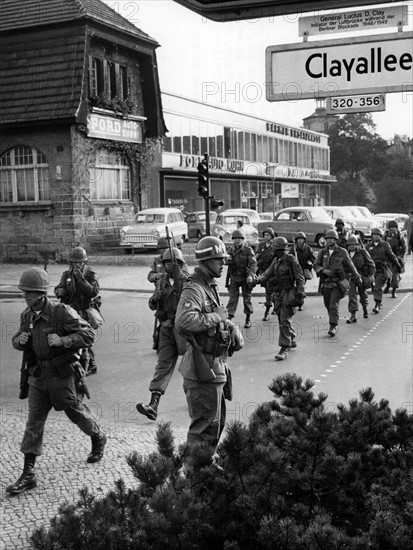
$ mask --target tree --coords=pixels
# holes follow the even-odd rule
[[[331,171],[337,178],[338,183],[332,189],[332,203],[339,205],[352,204],[365,205],[374,201],[374,183],[381,178],[388,165],[386,151],[388,147],[387,142],[374,131],[376,127],[370,114],[351,114],[345,115],[337,120],[336,124],[332,125],[329,130],[329,136]]]
[[[175,449],[170,424],[160,424],[157,431],[158,451],[145,457],[132,453],[127,460],[139,483],[136,488],[127,490],[121,479],[107,496],[99,501],[84,488],[77,503],[63,505],[47,532],[42,526],[30,537],[34,548],[45,550],[105,549],[256,550],[360,550],[370,548],[377,550],[413,550],[413,416],[401,409],[392,414],[386,399],[377,403],[370,388],[361,391],[358,399],[351,400],[348,406],[339,405],[337,412],[326,411],[324,405],[328,396],[321,393],[315,396],[311,390],[313,383],[294,374],[286,374],[273,380],[270,387],[275,399],[258,407],[247,425],[237,422],[231,423],[213,461],[201,444],[191,456],[191,463],[185,463],[185,446]]]

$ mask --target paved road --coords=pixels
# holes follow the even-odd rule
[[[2,520],[0,547],[11,550],[29,548],[26,540],[35,525],[48,522],[64,500],[75,501],[79,489],[86,484],[97,496],[105,494],[120,476],[131,486],[135,482],[124,458],[132,449],[146,454],[154,448],[155,424],[137,414],[134,407],[137,400],[149,398],[147,387],[155,362],[155,354],[150,348],[153,317],[146,304],[152,286],[145,282],[146,266],[97,265],[103,287],[105,323],[96,347],[99,364],[99,374],[88,379],[94,407],[110,437],[104,460],[96,465],[85,464],[85,458],[89,450],[89,440],[60,413],[53,413],[46,427],[44,455],[38,462],[39,485],[37,489],[12,499],[5,497],[4,489],[20,472],[22,458],[19,448],[25,422],[27,402],[16,399],[18,374],[21,354],[11,348],[10,339],[17,326],[18,315],[25,304],[15,293],[15,283],[26,266],[16,265],[2,265],[1,287],[4,298],[1,302],[2,335],[1,358],[1,461],[2,481],[0,497]],[[409,256],[403,291],[395,301],[386,295],[382,312],[352,325],[345,325],[346,303],[342,302],[339,335],[334,339],[325,336],[327,318],[320,298],[311,290],[303,312],[297,313],[295,320],[299,336],[298,349],[290,353],[287,362],[274,362],[273,357],[278,348],[277,343],[278,326],[274,316],[268,324],[261,321],[263,311],[262,298],[255,292],[253,301],[255,310],[252,328],[244,332],[247,347],[231,360],[234,382],[235,400],[228,404],[228,419],[247,420],[256,404],[272,398],[267,386],[275,375],[290,371],[316,381],[315,392],[327,392],[330,407],[355,397],[361,388],[372,386],[378,399],[386,397],[393,409],[403,406],[413,413],[412,348],[412,294],[408,289],[411,279],[411,258]],[[166,395],[161,401],[159,419],[171,421],[179,443],[184,440],[188,423],[187,412],[180,375],[176,372]],[[63,266],[49,266],[51,282],[56,285]],[[242,325],[243,317],[240,306],[235,320]],[[122,293],[112,288],[128,288]]]

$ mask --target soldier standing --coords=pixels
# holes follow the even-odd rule
[[[37,483],[34,467],[37,456],[42,455],[42,449],[44,429],[48,414],[52,407],[58,411],[64,411],[68,418],[90,437],[92,442],[92,449],[87,459],[88,464],[101,461],[107,439],[89,408],[81,402],[86,391],[79,361],[79,349],[92,346],[95,336],[93,329],[75,310],[68,306],[53,303],[46,297],[49,285],[47,272],[39,268],[31,268],[23,273],[20,280],[19,287],[23,292],[27,307],[21,314],[19,331],[12,338],[13,348],[23,351],[25,365],[28,372],[28,393],[20,397],[28,396],[28,417],[20,451],[24,454],[24,466],[22,476],[5,490],[10,495],[16,495],[35,487]]]
[[[265,272],[271,264],[275,257],[276,253],[273,244],[273,240],[275,236],[273,229],[270,227],[265,228],[262,233],[264,241],[260,242],[256,253],[257,267],[257,275]],[[270,284],[266,283],[264,286],[266,294],[265,308],[265,313],[262,321],[269,321],[269,313],[273,303],[273,291]]]
[[[335,224],[336,231],[338,235],[337,247],[338,246],[344,248],[346,247],[348,235],[347,230],[345,227],[345,223],[344,222],[341,218],[337,218]]]
[[[396,267],[392,262],[388,266],[391,271],[391,277],[387,281],[386,287],[384,288],[383,293],[387,293],[391,286],[392,290],[392,298],[396,298],[396,291],[399,286],[399,284],[401,277],[400,273],[404,273],[404,257],[406,253],[406,244],[404,238],[401,236],[396,219],[388,221],[388,229],[383,236],[383,241],[387,242],[398,261],[400,267]]]
[[[243,339],[238,327],[228,319],[227,309],[220,304],[220,299],[215,278],[221,277],[227,255],[224,244],[217,237],[204,237],[197,243],[195,251],[195,260],[200,263],[183,287],[176,315],[176,327],[190,343],[179,368],[184,380],[183,386],[185,392],[191,421],[187,437],[187,444],[190,448],[197,443],[202,442],[207,443],[211,457],[215,450],[224,427],[226,414],[225,397],[231,398],[229,371],[226,363],[228,354],[242,348],[244,344]]]
[[[160,398],[165,392],[172,376],[179,355],[183,355],[186,348],[186,343],[179,335],[175,327],[175,314],[183,284],[188,277],[184,270],[185,262],[181,251],[175,247],[162,253],[162,261],[165,272],[156,282],[156,289],[149,301],[150,309],[156,311],[156,317],[160,325],[158,333],[157,352],[158,359],[153,377],[149,386],[151,397],[149,405],[139,403],[135,406],[139,412],[151,420],[156,420]]]
[[[395,255],[394,255],[388,242],[382,241],[382,231],[378,228],[373,228],[371,232],[372,240],[366,247],[366,249],[375,263],[375,268],[376,268],[373,292],[373,296],[375,301],[375,306],[372,311],[376,314],[378,314],[382,304],[383,287],[387,279],[391,278],[391,273],[387,266],[387,263],[394,265],[396,269],[400,270],[400,265]]]
[[[283,360],[287,358],[289,350],[297,347],[295,340],[296,335],[292,326],[292,320],[296,310],[296,306],[304,304],[305,294],[304,289],[305,281],[301,266],[293,255],[287,253],[288,241],[283,237],[278,237],[274,239],[274,246],[276,254],[276,258],[268,269],[264,273],[257,277],[256,281],[262,282],[266,283],[272,279],[272,284],[274,289],[275,303],[275,308],[279,322],[279,341],[280,349],[275,358],[277,360]]]
[[[363,311],[363,317],[368,319],[368,300],[367,289],[371,287],[374,280],[375,264],[369,253],[360,244],[356,235],[350,235],[347,242],[347,246],[350,258],[362,280],[362,284],[358,284],[349,272],[347,274],[350,283],[348,309],[350,313],[350,318],[345,321],[349,324],[357,322],[356,314],[358,310],[358,303],[357,294],[359,296]]]
[[[294,240],[294,245],[291,246],[289,253],[296,257],[303,271],[305,281],[312,279],[312,271],[314,263],[316,259],[315,255],[312,249],[306,242],[306,234],[301,231],[295,235]],[[303,307],[302,305],[298,308],[300,312]]]
[[[101,299],[99,295],[99,287],[98,278],[96,272],[87,265],[88,259],[85,249],[79,246],[72,249],[69,258],[70,266],[69,270],[64,271],[62,275],[59,283],[54,289],[55,296],[60,299],[61,303],[69,305],[78,312],[83,319],[88,320],[86,310],[91,307],[95,307],[98,311],[101,304]],[[81,362],[88,376],[97,372],[97,367],[94,350],[91,348],[83,350]]]
[[[339,237],[335,230],[328,230],[325,235],[327,245],[318,254],[316,261],[314,265],[314,269],[320,278],[320,287],[324,303],[329,315],[329,327],[328,334],[332,337],[336,335],[339,318],[339,305],[340,301],[347,293],[349,289],[349,283],[346,277],[347,273],[351,275],[358,285],[361,283],[361,278],[351,260],[347,251],[337,245]]]
[[[232,234],[233,246],[228,249],[228,265],[226,285],[229,291],[229,300],[227,305],[229,317],[231,320],[235,315],[239,299],[239,290],[241,287],[244,307],[244,314],[246,315],[244,328],[251,328],[251,323],[250,319],[253,312],[252,301],[252,286],[254,282],[257,267],[257,263],[254,251],[250,246],[245,243],[245,237],[242,229],[235,229]]]

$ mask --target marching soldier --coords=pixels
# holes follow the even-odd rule
[[[327,245],[319,252],[314,266],[314,270],[320,278],[320,289],[323,296],[324,303],[329,315],[329,328],[328,333],[332,338],[336,335],[339,318],[339,305],[340,301],[348,292],[350,284],[346,277],[349,273],[357,284],[361,284],[361,278],[351,260],[347,251],[337,245],[339,237],[335,230],[328,230],[325,235]]]
[[[252,288],[257,268],[257,263],[254,251],[250,246],[245,243],[245,237],[242,229],[235,229],[232,234],[234,245],[228,249],[228,265],[226,285],[229,291],[228,312],[230,320],[234,317],[237,307],[239,299],[239,290],[241,287],[244,306],[244,314],[246,315],[244,328],[250,328],[251,324],[250,317],[253,312],[252,299]]]
[[[16,495],[38,486],[34,469],[37,456],[42,454],[44,428],[50,410],[64,411],[68,418],[86,434],[91,437],[92,449],[87,458],[88,463],[99,462],[102,458],[107,438],[99,426],[93,413],[82,401],[84,394],[88,394],[79,360],[79,349],[91,347],[95,337],[94,329],[70,306],[52,303],[46,296],[49,285],[47,272],[39,268],[31,268],[22,274],[19,285],[27,305],[20,318],[20,328],[12,339],[13,348],[24,352],[24,368],[23,373],[27,373],[27,381],[21,382],[21,398],[28,397],[28,417],[20,451],[24,454],[24,466],[22,476],[5,490],[10,495]]]
[[[366,247],[366,249],[375,263],[375,267],[376,269],[374,282],[373,295],[375,302],[375,306],[372,311],[377,315],[382,305],[383,286],[385,285],[387,279],[391,278],[392,274],[387,266],[388,263],[392,264],[398,270],[400,270],[400,265],[388,242],[382,240],[382,231],[378,228],[373,228],[371,232],[372,240]]]
[[[79,246],[72,249],[69,258],[70,266],[69,270],[63,272],[60,282],[54,289],[55,296],[60,299],[61,303],[69,305],[78,312],[83,319],[88,320],[87,310],[92,307],[100,311],[101,299],[99,295],[99,285],[97,273],[87,264],[88,260],[86,250]],[[81,361],[87,375],[95,374],[97,371],[97,367],[94,350],[91,348],[83,350]]]
[[[391,219],[388,223],[388,229],[383,236],[383,240],[389,244],[392,251],[396,257],[399,263],[399,267],[397,267],[391,263],[388,266],[391,271],[391,278],[388,279],[383,293],[387,293],[391,286],[392,290],[392,298],[396,298],[396,291],[399,286],[399,283],[401,278],[400,273],[404,273],[404,257],[406,253],[406,244],[404,239],[401,235],[396,221]]]
[[[357,283],[350,273],[347,273],[350,283],[348,309],[350,313],[350,318],[345,321],[349,324],[357,322],[356,314],[358,310],[358,304],[357,293],[359,296],[363,311],[363,317],[368,319],[368,300],[367,289],[371,287],[374,280],[375,264],[369,253],[361,245],[356,235],[350,235],[347,242],[347,246],[350,258],[362,280],[362,284]]]
[[[183,287],[176,315],[176,327],[190,344],[178,368],[184,379],[183,385],[186,396],[191,423],[188,431],[187,442],[189,449],[198,442],[206,443],[212,457],[224,427],[226,414],[225,398],[231,399],[230,374],[227,365],[227,355],[244,347],[243,338],[238,327],[228,319],[227,309],[221,305],[215,277],[221,277],[227,254],[224,245],[217,237],[203,237],[197,244],[195,251],[195,260],[200,263]]]
[[[294,240],[294,245],[291,246],[289,253],[296,257],[303,271],[305,281],[312,279],[312,271],[314,263],[316,259],[315,255],[312,249],[306,242],[306,234],[301,231],[295,235]],[[303,306],[298,308],[301,312]]]
[[[345,224],[343,220],[341,218],[337,218],[335,224],[336,231],[338,235],[337,247],[338,246],[344,248],[346,247],[348,235],[347,229],[345,228]]]
[[[283,237],[278,237],[274,239],[274,245],[276,257],[268,269],[256,278],[256,282],[262,282],[266,283],[271,280],[274,289],[275,307],[279,322],[279,341],[280,349],[278,353],[275,357],[276,360],[283,360],[287,358],[289,350],[297,347],[295,340],[296,335],[292,326],[292,319],[297,307],[295,306],[304,304],[305,294],[304,289],[305,281],[301,266],[293,255],[287,253],[288,241]]]
[[[273,245],[273,241],[275,234],[271,227],[268,227],[263,230],[262,234],[264,241],[260,242],[256,253],[257,267],[257,275],[265,272],[271,264],[274,259],[276,254]],[[265,310],[263,321],[269,321],[269,312],[273,303],[273,292],[270,284],[265,284],[264,288],[266,293]]]
[[[175,327],[175,314],[183,284],[187,278],[184,268],[186,265],[181,251],[175,247],[162,253],[162,262],[165,272],[156,282],[156,289],[149,301],[150,310],[156,311],[156,317],[160,325],[157,334],[158,341],[156,346],[158,359],[154,374],[149,386],[151,397],[149,405],[139,403],[135,406],[139,412],[151,420],[156,420],[160,398],[165,392],[172,376],[179,355],[183,355],[186,348],[186,343],[179,335]]]

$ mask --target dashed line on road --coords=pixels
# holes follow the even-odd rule
[[[402,304],[405,300],[409,298],[410,293],[407,293],[395,306],[390,309],[386,315],[380,319],[378,319],[373,327],[369,330],[367,334],[363,336],[359,336],[355,344],[348,348],[348,351],[344,352],[340,359],[341,360],[336,360],[334,364],[330,364],[328,368],[327,367],[321,375],[319,376],[325,379],[328,375],[324,373],[331,373],[336,366],[342,366],[343,361],[345,361],[354,349],[359,347],[367,338],[371,334],[386,320],[391,317]],[[314,387],[323,380],[320,379],[314,379]]]

